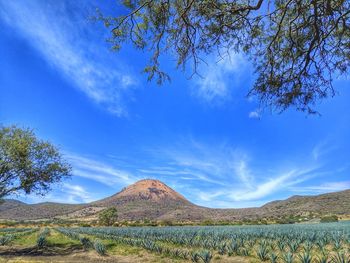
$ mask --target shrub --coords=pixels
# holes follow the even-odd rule
[[[115,208],[109,208],[102,210],[99,214],[98,219],[99,217],[99,223],[100,225],[111,226],[116,222],[118,218],[117,209]]]
[[[306,252],[300,255],[299,256],[300,262],[303,263],[310,263],[312,262],[312,258],[310,254],[311,253]]]
[[[47,228],[45,228],[39,235],[36,242],[37,247],[41,249],[42,248],[46,246],[47,244],[47,242],[46,237],[47,237],[49,233],[49,229]]]
[[[13,239],[12,236],[13,235],[7,235],[3,236],[0,236],[0,246],[2,246],[6,245]]]
[[[96,239],[94,242],[93,247],[94,245],[94,248],[99,255],[104,255],[106,254],[106,250],[105,246],[100,240]]]
[[[264,261],[268,260],[268,250],[266,246],[267,245],[259,245],[259,246],[257,250],[257,254],[258,258],[262,261]]]
[[[346,254],[342,252],[337,252],[337,254],[332,257],[332,262],[337,263],[350,263],[350,257],[348,256],[346,256]]]
[[[92,245],[90,239],[86,237],[82,237],[81,236],[80,241],[83,246],[84,250],[88,250]]]
[[[219,245],[218,252],[220,255],[224,255],[226,252],[226,245],[227,244],[223,243]]]
[[[321,218],[320,222],[322,223],[337,222],[338,222],[338,217],[335,215],[328,215],[330,216],[325,216]]]
[[[47,243],[46,238],[45,236],[40,235],[37,239],[36,243],[38,248],[42,248],[45,247]]]
[[[327,263],[329,262],[329,258],[327,254],[322,254],[324,255],[320,256],[316,259],[316,263]]]
[[[200,258],[199,253],[197,252],[192,252],[191,255],[191,261],[195,263],[198,262],[199,262]]]
[[[199,257],[204,261],[202,262],[207,263],[211,262],[212,257],[212,253],[210,251],[206,250],[201,250],[203,251],[199,252]]]
[[[276,263],[278,259],[278,256],[274,253],[272,252],[270,255],[270,262],[272,263]]]
[[[293,263],[294,261],[293,254],[289,252],[282,255],[284,256],[282,258],[285,263]]]

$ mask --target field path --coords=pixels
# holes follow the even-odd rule
[[[152,254],[145,252],[141,254],[137,255],[113,255],[102,257],[97,255],[92,251],[90,252],[85,252],[73,253],[69,255],[59,256],[0,256],[0,263],[52,263],[65,263],[69,262],[80,263],[121,263],[178,263],[191,262],[189,261],[181,260],[177,260]],[[220,263],[245,263],[249,262],[248,260],[243,258],[237,257],[222,257],[220,258],[214,258],[211,262]]]

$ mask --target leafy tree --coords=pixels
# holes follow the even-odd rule
[[[338,217],[335,215],[330,215],[322,217],[320,221],[321,223],[336,222],[338,221]]]
[[[43,194],[50,190],[50,184],[61,181],[61,179],[70,175],[71,167],[63,159],[57,148],[48,142],[38,139],[32,130],[28,129],[22,129],[15,126],[9,127],[0,127],[0,199],[10,194],[16,194],[23,190],[27,194],[32,193]]]
[[[111,226],[116,222],[118,218],[117,209],[115,208],[109,208],[102,210],[99,214],[99,221],[100,225]]]
[[[192,0],[123,0],[123,14],[116,16],[106,16],[99,11],[97,17],[112,31],[110,40],[114,50],[119,50],[124,42],[130,41],[137,49],[151,51],[150,64],[143,70],[149,74],[149,79],[156,77],[159,84],[170,77],[160,69],[160,55],[168,52],[177,57],[177,66],[184,69],[189,62],[194,73],[197,73],[198,66],[203,60],[203,55],[216,52],[221,56],[227,56],[231,51],[244,53],[251,60],[256,71],[257,78],[249,94],[255,95],[260,99],[262,106],[271,106],[275,109],[283,110],[291,106],[303,111],[314,113],[313,107],[315,102],[326,97],[336,95],[332,83],[334,78],[347,73],[350,62],[350,0],[241,0],[233,1],[211,0],[198,1]]]

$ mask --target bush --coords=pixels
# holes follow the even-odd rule
[[[106,250],[105,246],[100,240],[96,239],[94,242],[94,248],[99,255],[104,255],[106,254]]]
[[[99,216],[99,224],[102,225],[107,226],[111,226],[116,222],[118,218],[117,209],[115,208],[107,208],[100,212],[98,218]]]
[[[322,223],[337,222],[338,222],[338,217],[335,215],[331,215],[323,217],[322,217],[320,221]]]
[[[47,242],[46,241],[46,237],[41,235],[37,238],[36,244],[37,242],[37,247],[40,248],[41,248],[45,247]]]
[[[199,252],[199,257],[201,258],[204,263],[207,263],[211,262],[212,257],[212,253],[210,251],[206,250],[203,250]]]
[[[88,250],[92,245],[92,244],[89,238],[85,237],[81,237],[80,240],[80,241],[83,246],[84,250]]]
[[[5,236],[0,236],[0,246],[3,246],[8,244],[12,239],[12,235],[3,235]]]
[[[46,237],[47,237],[49,233],[49,229],[47,228],[45,228],[39,235],[36,242],[38,248],[42,248],[46,246],[47,244],[47,242]]]

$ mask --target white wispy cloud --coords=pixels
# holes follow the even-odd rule
[[[122,116],[127,114],[125,106],[125,95],[136,85],[137,81],[131,75],[127,73],[127,67],[118,65],[107,60],[107,51],[103,45],[99,45],[94,42],[90,27],[92,27],[81,14],[76,13],[67,3],[67,1],[43,1],[33,0],[31,1],[20,0],[16,1],[0,1],[0,17],[18,34],[27,40],[35,49],[39,51],[47,62],[55,68],[76,87],[89,97],[93,101],[115,115]],[[75,10],[84,10],[79,5]],[[75,2],[69,2],[70,6]]]
[[[224,53],[221,57],[219,56],[210,57],[199,69],[200,76],[196,76],[194,80],[194,85],[192,88],[193,94],[205,102],[210,103],[215,103],[230,100],[232,93],[232,89],[239,84],[235,81],[246,68],[247,63],[241,54],[239,54],[232,52]]]
[[[350,181],[341,181],[339,182],[326,182],[319,185],[305,186],[300,186],[291,188],[291,190],[296,191],[294,192],[313,193],[320,193],[333,192],[345,190],[350,189]]]
[[[317,176],[317,167],[312,167],[307,169],[295,169],[282,173],[270,174],[270,178],[255,178],[255,183],[250,186],[246,186],[243,179],[243,183],[242,186],[236,183],[226,184],[226,187],[222,187],[218,189],[205,191],[196,189],[192,191],[195,193],[196,203],[207,206],[214,207],[248,207],[259,206],[271,200],[271,198],[274,194],[289,190],[294,186],[311,179],[312,178]]]
[[[322,141],[315,145],[312,151],[312,153],[313,159],[317,161],[319,158],[331,152],[337,148],[338,147],[329,140],[330,139],[326,139]]]
[[[131,184],[137,180],[137,178],[129,172],[112,166],[103,162],[97,161],[92,158],[89,158],[70,153],[66,154],[66,158],[71,164],[73,168],[73,175],[77,176],[90,179],[101,183],[110,186]]]
[[[86,190],[83,186],[75,184],[63,183],[63,184],[55,187],[52,191],[48,193],[43,196],[34,194],[26,195],[23,193],[17,196],[12,196],[15,198],[19,198],[23,201],[29,203],[55,202],[60,203],[67,203],[74,204],[85,203],[93,201],[99,198],[93,194]]]
[[[224,183],[220,181],[211,178],[207,175],[199,171],[195,168],[191,169],[185,167],[185,168],[180,167],[176,168],[172,167],[172,169],[171,170],[163,169],[138,169],[138,171],[142,174],[148,174],[154,176],[160,175],[161,176],[175,176],[180,179],[185,180],[198,180],[204,182],[212,183],[215,184],[224,185]]]
[[[234,162],[233,166],[234,168],[235,174],[239,177],[240,181],[244,184],[244,186],[250,189],[253,188],[254,179],[248,166],[246,161],[243,159],[239,159],[238,161]]]
[[[85,203],[93,201],[94,199],[91,195],[83,186],[65,183],[63,186],[63,191],[66,195],[65,196],[69,201],[69,203]]]
[[[278,175],[271,178],[264,182],[259,183],[251,189],[235,191],[229,195],[235,201],[247,201],[258,200],[267,197],[272,194],[283,190],[289,187],[300,183],[309,179],[314,176],[314,172],[318,169],[316,168],[310,168],[305,170],[301,169],[302,170],[292,170],[282,174],[283,175]]]
[[[162,156],[162,162],[168,166],[158,168],[148,169],[141,169],[140,172],[145,174],[165,176],[166,180],[174,182],[174,185],[181,185],[184,181],[188,181],[192,180],[191,187],[191,191],[185,188],[180,188],[185,196],[188,196],[195,203],[202,205],[213,207],[243,207],[243,204],[251,206],[257,206],[272,200],[277,196],[286,195],[286,193],[293,194],[292,188],[301,185],[317,177],[325,176],[331,172],[325,170],[320,162],[316,162],[311,159],[301,163],[300,160],[293,163],[288,159],[288,165],[274,164],[271,160],[267,163],[262,159],[256,160],[248,151],[232,146],[227,143],[205,144],[197,141],[191,138],[186,138],[183,143],[179,142],[172,147],[164,148],[155,150],[155,155]]]
[[[227,196],[231,193],[226,189],[225,190],[213,191],[214,192],[203,191],[196,189],[197,190],[193,190],[193,197],[195,198],[195,202],[196,204],[208,207],[217,208],[241,208],[254,207],[258,207],[266,203],[266,201],[264,200],[244,200],[236,201],[229,197]]]
[[[261,115],[260,111],[258,110],[254,110],[256,111],[251,111],[248,116],[250,118],[260,119]]]

